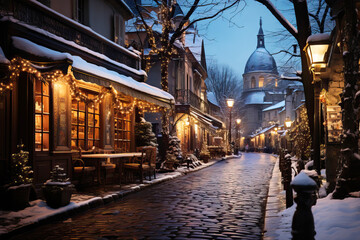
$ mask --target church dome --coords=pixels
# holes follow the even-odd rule
[[[252,54],[249,58],[246,64],[244,74],[252,72],[264,72],[269,73],[278,74],[276,63],[274,59],[270,54],[265,48],[265,40],[263,31],[262,26],[262,21],[260,17],[260,26],[259,31],[257,37],[257,48]]]
[[[249,58],[246,64],[244,73],[255,72],[267,72],[271,73],[278,74],[276,63],[274,59],[270,54],[265,48],[260,47],[255,50]]]

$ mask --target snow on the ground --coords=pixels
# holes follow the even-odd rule
[[[360,229],[360,198],[346,198],[342,200],[331,199],[331,193],[326,198],[318,199],[316,205],[311,208],[314,216],[316,236],[315,237],[316,240],[326,240],[335,239],[350,240],[359,239]],[[293,206],[279,213],[282,217],[280,222],[280,226],[276,233],[280,236],[278,240],[286,240],[291,239],[291,228],[292,218],[296,208],[296,203]]]
[[[66,206],[55,209],[48,206],[44,201],[39,199],[34,201],[30,201],[30,206],[22,210],[14,211],[0,210],[0,239],[2,234],[5,234],[12,231],[24,226],[39,222],[39,221],[47,218],[70,210],[88,204],[92,201],[100,200],[101,197],[94,196],[87,194],[83,194],[79,193],[77,194],[73,194],[70,204]],[[209,166],[217,162],[215,161],[210,161],[199,166],[193,169],[187,169],[186,167],[182,167],[173,172],[161,173],[157,173],[157,178],[150,181],[144,180],[144,184],[129,184],[128,186],[124,186],[120,192],[125,192],[129,190],[137,190],[147,185],[153,184],[178,177],[188,172],[196,171]],[[106,198],[110,197],[110,196],[116,192],[107,192],[102,198]],[[228,156],[225,158],[238,157],[240,156]]]

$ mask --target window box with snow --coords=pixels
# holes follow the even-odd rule
[[[57,208],[68,205],[70,202],[71,197],[73,190],[74,192],[74,187],[66,176],[66,173],[64,173],[64,169],[59,167],[59,165],[56,165],[51,173],[51,178],[46,182],[42,188],[44,197],[46,201],[47,205],[53,208]]]

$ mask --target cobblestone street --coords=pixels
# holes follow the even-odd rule
[[[165,183],[161,183],[125,197],[120,201],[95,209],[60,222],[53,222],[12,238],[13,239],[144,239],[187,239],[191,238],[208,239],[262,239],[263,216],[269,181],[274,164],[276,159],[269,154],[251,153],[244,153],[241,158],[236,158],[222,161],[212,166]]]

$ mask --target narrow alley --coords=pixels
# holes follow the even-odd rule
[[[165,183],[162,183],[125,197],[121,200],[59,222],[54,222],[13,237],[12,239],[128,239],[187,239],[191,238],[210,239],[261,239],[262,234],[263,218],[265,204],[269,182],[274,164],[276,159],[269,154],[255,153],[244,153],[241,158],[235,158],[219,162],[212,166]]]

